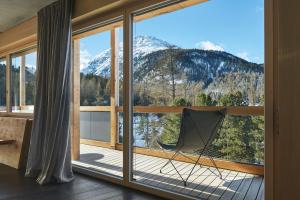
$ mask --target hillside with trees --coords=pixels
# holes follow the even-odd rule
[[[138,36],[134,41],[134,63],[133,70],[135,105],[172,105],[175,98],[183,98],[196,105],[196,95],[200,93],[208,94],[215,99],[219,99],[225,94],[238,92],[242,92],[243,100],[245,105],[260,105],[263,98],[264,90],[264,81],[263,76],[264,72],[264,68],[263,64],[252,63],[224,51],[215,51],[196,49],[184,49],[150,36]],[[106,91],[109,86],[110,72],[110,51],[109,49],[102,52],[88,63],[90,64],[81,70],[81,91],[94,90],[101,87],[103,91],[97,92],[93,102],[86,91],[81,95],[82,103],[85,101],[85,105],[110,105],[106,95],[110,95]],[[120,84],[122,83],[123,73],[122,75],[123,67],[122,62],[123,54],[122,45],[120,44],[119,58]],[[89,83],[93,78],[94,84]],[[103,79],[103,81],[94,81]]]

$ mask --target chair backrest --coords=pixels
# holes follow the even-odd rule
[[[182,114],[180,132],[177,145],[176,145],[181,151],[186,152],[195,153],[193,152],[201,151],[206,145],[210,145],[215,137],[217,136],[220,127],[225,117],[226,109],[219,110],[215,111],[201,111],[184,108]]]

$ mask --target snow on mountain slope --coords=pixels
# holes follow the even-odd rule
[[[133,51],[134,53],[133,57],[136,58],[140,58],[146,55],[155,51],[166,49],[174,45],[169,44],[169,43],[151,36],[138,36],[134,38]],[[110,64],[111,56],[110,49],[106,49],[108,50],[103,51],[90,61],[88,65],[81,70],[82,73],[86,74],[90,74],[90,73],[107,77],[110,75],[110,70],[111,62]],[[122,61],[123,59],[123,45],[122,41],[119,45],[119,60]]]

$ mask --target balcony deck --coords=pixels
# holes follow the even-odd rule
[[[245,173],[228,170],[221,170],[223,180],[218,177],[207,168],[205,167],[201,168],[197,167],[196,171],[190,178],[186,187],[184,187],[180,178],[175,172],[171,165],[168,165],[163,172],[163,174],[159,172],[159,170],[167,160],[162,158],[138,154],[134,154],[134,177],[137,182],[167,190],[177,192],[201,199],[220,199],[224,200],[233,199],[242,200],[240,199],[255,200],[263,199],[264,187],[263,183],[264,179],[263,177]],[[122,176],[122,168],[123,160],[122,151],[82,144],[80,146],[81,150],[80,161],[72,161],[77,165],[83,166],[91,169],[119,176]],[[183,175],[187,177],[187,173],[192,166],[191,164],[177,161],[174,161],[175,165]],[[217,169],[210,168],[213,172]]]

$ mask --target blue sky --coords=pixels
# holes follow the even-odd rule
[[[35,52],[28,54],[25,55],[25,65],[28,67],[36,69],[37,55],[37,53]],[[20,56],[18,57],[13,57],[12,60],[12,65],[18,67],[20,67],[21,63],[21,58]]]
[[[28,54],[25,56],[25,60],[27,67],[31,67],[36,68],[37,57],[37,53],[35,52]]]
[[[146,35],[153,36],[184,48],[194,48],[218,50],[222,50],[233,54],[253,62],[260,63],[264,63],[264,5],[263,0],[210,0],[210,1],[174,12],[166,14],[138,22],[134,23],[134,36]],[[109,48],[109,32],[105,32],[85,38],[81,40],[82,61],[86,62],[104,50]],[[122,30],[120,35],[122,36]]]

